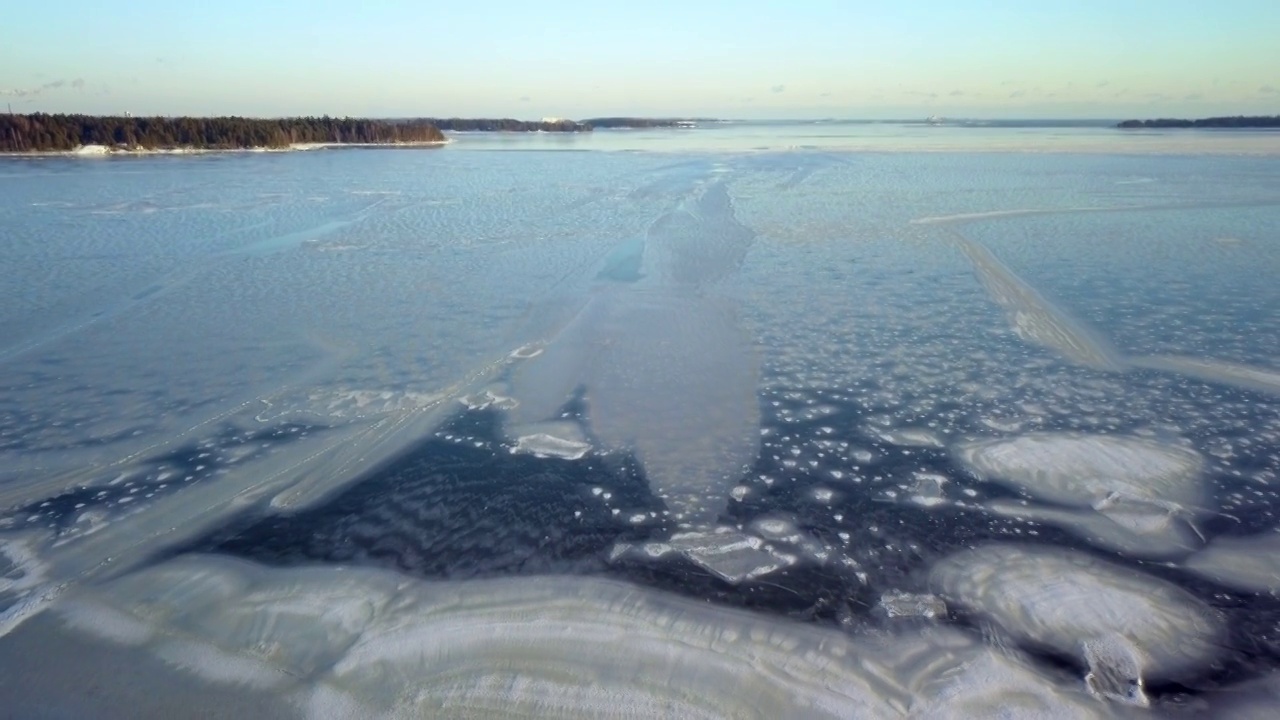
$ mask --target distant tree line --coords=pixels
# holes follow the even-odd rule
[[[522,121],[508,118],[502,119],[430,118],[425,120],[442,130],[455,131],[484,131],[529,132],[533,131],[556,132],[580,132],[592,130],[590,125],[570,120],[538,121]],[[418,122],[413,120],[401,122]]]
[[[1191,120],[1187,119],[1169,119],[1127,120],[1119,123],[1117,127],[1127,129],[1154,128],[1280,128],[1280,116],[1236,116],[1232,117],[1215,117]]]
[[[207,149],[280,148],[296,143],[362,143],[379,144],[444,141],[445,137],[437,126],[426,120],[391,121],[347,118],[313,117],[258,119],[235,117],[153,117],[149,118],[35,114],[28,115],[0,114],[0,152],[69,151],[84,145],[154,149],[187,148]]]

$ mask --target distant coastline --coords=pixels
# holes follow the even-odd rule
[[[216,152],[304,150],[339,147],[409,147],[443,145],[449,142],[443,131],[464,132],[588,132],[593,128],[587,123],[561,119],[534,121],[480,118],[419,118],[385,119],[313,117],[265,118],[226,117],[151,117],[38,114],[0,114],[0,155],[54,154],[59,155],[178,154]]]
[[[1122,129],[1202,128],[1280,128],[1280,115],[1276,116],[1249,116],[1215,117],[1196,119],[1168,119],[1126,120],[1115,126]]]
[[[149,117],[28,114],[0,114],[0,153],[67,153],[96,154],[156,152],[197,152],[241,150],[279,150],[341,145],[427,145],[444,143],[448,140],[435,124],[422,120],[392,121],[347,118],[313,117],[258,119],[235,117]]]

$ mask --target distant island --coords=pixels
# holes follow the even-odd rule
[[[626,117],[604,117],[584,120],[583,123],[593,128],[608,129],[675,128],[687,128],[696,127],[699,122],[715,122],[707,119],[687,118],[648,118]]]
[[[14,153],[37,152],[68,152],[87,147],[125,151],[190,149],[201,150],[268,149],[320,144],[364,144],[375,145],[443,143],[447,139],[437,125],[427,120],[392,121],[348,118],[310,117],[259,119],[236,117],[111,117],[81,115],[9,114],[0,116],[0,152]]]
[[[538,121],[524,121],[507,118],[503,119],[428,118],[420,120],[402,120],[394,122],[428,122],[442,130],[451,131],[506,132],[586,132],[592,129],[590,124],[571,120],[555,118]]]
[[[1126,120],[1118,124],[1117,128],[1128,129],[1192,128],[1280,128],[1280,116],[1236,116],[1232,117],[1215,117],[1191,120],[1187,119],[1166,119]]]

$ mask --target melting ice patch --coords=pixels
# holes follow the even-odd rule
[[[577,312],[543,348],[513,373],[511,385],[516,404],[509,414],[515,426],[551,420],[578,391],[584,394],[589,435],[605,448],[631,451],[642,465],[652,491],[666,503],[677,523],[687,530],[708,533],[726,506],[730,490],[756,457],[759,443],[758,366],[750,340],[739,326],[734,301],[717,293],[718,285],[736,273],[755,235],[736,221],[724,182],[713,182],[652,223],[642,241],[625,241],[606,257]],[[687,549],[687,556],[702,564],[726,556]],[[722,573],[737,576],[736,568]]]
[[[1003,630],[1024,641],[1048,646],[1089,666],[1089,688],[1101,695],[1146,704],[1144,685],[1148,679],[1170,679],[1195,670],[1215,655],[1225,629],[1222,617],[1195,597],[1171,584],[1077,552],[1030,546],[989,544],[945,558],[931,570],[930,583],[948,599],[993,619]]]

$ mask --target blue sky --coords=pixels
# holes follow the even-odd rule
[[[1280,0],[986,0],[727,2],[708,0],[618,2],[569,0],[427,3],[402,0],[177,3],[152,0],[63,0],[54,8],[37,3],[12,3],[0,21],[0,98],[16,111],[161,114],[583,117],[597,115],[705,115],[736,118],[977,116],[984,117],[1145,117],[1280,112]]]

